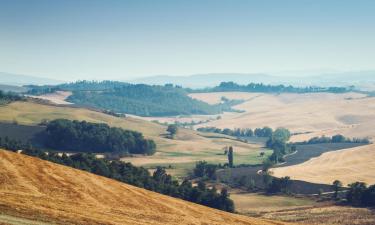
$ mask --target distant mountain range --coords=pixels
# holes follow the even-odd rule
[[[5,85],[10,85],[19,86],[31,84],[34,85],[53,85],[58,84],[66,82],[64,81],[47,78],[38,77],[34,76],[17,74],[2,72],[0,72],[0,84]]]
[[[161,85],[168,83],[171,83],[185,87],[196,88],[200,88],[217,86],[221,82],[227,81],[232,81],[239,84],[257,83],[272,84],[279,84],[299,86],[349,86],[353,85],[359,88],[370,90],[375,90],[375,71],[356,71],[352,72],[332,72],[306,76],[296,75],[295,74],[291,75],[284,74],[280,75],[264,74],[259,73],[255,74],[235,73],[222,73],[200,74],[185,76],[174,76],[164,75],[152,76],[130,80],[131,83],[139,83]]]

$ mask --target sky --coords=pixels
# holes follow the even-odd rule
[[[325,70],[334,71],[367,70],[375,69],[375,1],[370,0],[227,0],[106,0],[0,0],[0,71],[68,80],[85,79],[101,80],[106,79],[129,79],[153,75],[182,75],[208,73],[225,73],[229,72],[244,73]]]

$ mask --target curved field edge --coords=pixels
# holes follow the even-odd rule
[[[291,166],[276,168],[272,169],[274,176],[278,177],[289,176],[293,179],[306,181],[314,183],[331,184],[335,180],[340,180],[344,185],[359,181],[369,184],[375,184],[375,175],[373,172],[375,169],[375,163],[373,159],[375,158],[375,144],[370,144],[372,145],[361,146],[353,148],[324,153],[320,156],[309,160],[301,164]]]

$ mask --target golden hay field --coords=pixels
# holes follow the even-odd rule
[[[209,162],[224,163],[227,161],[227,157],[223,154],[225,146],[233,146],[235,150],[236,163],[258,164],[262,162],[263,158],[259,157],[260,151],[265,151],[267,156],[271,151],[264,150],[260,150],[261,145],[257,144],[249,144],[234,140],[233,138],[223,135],[219,137],[211,138],[206,134],[201,134],[195,131],[187,129],[180,129],[174,140],[165,137],[166,131],[166,126],[131,117],[120,118],[87,109],[46,105],[30,102],[15,102],[5,106],[0,106],[0,121],[16,121],[21,124],[36,124],[40,122],[44,119],[53,120],[51,119],[63,118],[75,120],[85,120],[90,122],[103,123],[107,123],[108,125],[138,131],[143,133],[145,137],[152,139],[157,143],[157,153],[152,156],[126,157],[122,160],[130,162],[136,165],[141,166],[172,165],[171,173],[178,176],[186,175],[187,170],[192,168],[197,161],[205,160]]]
[[[275,128],[280,127],[285,127],[296,133],[301,133],[310,132],[312,133],[297,135],[293,136],[292,141],[305,140],[311,137],[323,135],[333,135],[339,133],[351,137],[375,137],[375,129],[371,129],[375,126],[375,97],[369,98],[362,94],[354,93],[337,94],[325,93],[291,94],[276,94],[223,92],[221,93],[196,93],[189,96],[210,103],[215,103],[219,101],[222,96],[232,99],[243,99],[247,101],[233,108],[246,111],[243,113],[225,113],[221,119],[197,126],[212,126],[222,128],[253,128],[267,126]]]
[[[0,150],[0,201],[0,209],[3,214],[22,217],[29,219],[60,224],[88,224],[93,225],[98,224],[119,225],[129,224],[133,225],[150,224],[170,225],[179,224],[246,224],[250,225],[284,224],[280,222],[273,222],[227,213],[152,192],[89,173],[27,156],[3,150]]]
[[[245,215],[258,216],[267,213],[280,211],[291,210],[298,208],[309,208],[314,207],[320,205],[315,201],[310,199],[304,198],[298,198],[290,196],[284,196],[276,195],[270,196],[254,193],[248,193],[235,190],[231,192],[230,198],[235,202],[236,210],[240,213]]]
[[[298,222],[299,224],[314,225],[371,225],[375,224],[375,212],[373,209],[361,208],[346,207],[340,206],[330,206],[326,207],[315,207],[307,209],[302,209],[288,210],[277,212],[273,212],[262,215],[262,218],[272,219],[284,221],[289,222]]]
[[[315,183],[319,183],[332,184],[334,180],[340,180],[344,185],[358,181],[364,182],[368,184],[375,184],[375,163],[373,162],[375,158],[375,146],[373,143],[372,145],[362,146],[354,148],[325,153],[318,157],[297,165],[272,169],[274,176],[280,177],[289,176],[293,179],[299,180],[303,180]]]

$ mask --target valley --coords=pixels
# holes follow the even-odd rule
[[[185,1],[83,0],[48,1],[43,0],[0,0],[0,225],[375,225],[375,43],[375,1],[301,0],[277,1],[232,0],[228,1],[196,0]]]
[[[344,134],[352,138],[374,137],[372,130],[366,128],[372,125],[373,98],[357,93],[334,94],[328,93],[288,94],[247,93],[241,92],[197,93],[188,95],[210,104],[219,104],[224,97],[230,100],[242,100],[240,104],[233,106],[239,112],[227,112],[216,115],[200,115],[164,117],[144,117],[132,115],[117,116],[98,109],[88,108],[73,104],[69,105],[64,103],[69,92],[37,96],[44,101],[29,99],[0,106],[0,137],[8,136],[13,139],[33,140],[34,136],[45,129],[43,123],[57,119],[65,119],[107,124],[111,126],[140,132],[147,138],[154,140],[157,146],[156,154],[147,156],[135,154],[121,158],[122,162],[129,162],[136,166],[147,168],[152,175],[158,167],[165,168],[166,172],[180,182],[188,178],[194,178],[193,171],[198,161],[204,161],[208,163],[225,165],[228,160],[226,153],[228,146],[233,146],[236,167],[217,171],[218,178],[213,185],[220,189],[224,187],[229,190],[230,195],[236,206],[236,212],[244,215],[275,219],[288,222],[314,222],[318,216],[308,217],[307,214],[313,214],[315,209],[335,213],[337,209],[333,201],[320,202],[319,198],[311,197],[321,190],[328,193],[332,191],[331,183],[338,178],[345,185],[358,181],[373,184],[375,180],[371,173],[374,165],[371,159],[373,146],[360,143],[330,143],[297,145],[297,151],[285,157],[286,162],[272,168],[270,173],[277,178],[289,177],[293,180],[290,189],[295,195],[268,195],[260,190],[250,191],[236,185],[245,176],[254,181],[256,186],[263,187],[262,176],[258,175],[264,161],[271,156],[273,150],[266,147],[267,138],[260,137],[242,138],[224,134],[196,131],[199,127],[236,128],[255,128],[269,126],[274,129],[280,126],[288,128],[292,134],[290,142],[301,142],[317,136],[326,135]],[[174,137],[170,139],[166,125],[176,123],[194,123],[186,128],[178,127],[178,131]],[[302,216],[298,221],[291,219],[295,213]],[[80,152],[79,148],[75,151],[64,151],[70,154]],[[370,220],[368,212],[360,211]],[[318,107],[322,110],[313,112],[313,107]],[[338,110],[344,106],[351,110]],[[341,210],[356,211],[348,207]],[[97,157],[104,157],[99,152]],[[12,219],[12,213],[7,216]],[[332,221],[332,225],[339,224]]]

